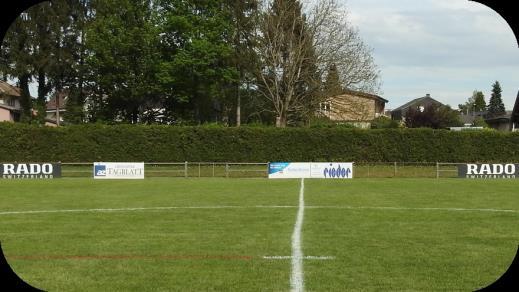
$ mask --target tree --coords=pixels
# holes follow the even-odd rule
[[[492,86],[492,91],[487,110],[487,117],[491,118],[506,114],[504,103],[503,105],[503,102],[501,96],[502,89],[498,81],[496,81]]]
[[[483,92],[479,91],[474,91],[473,95],[474,99],[474,108],[476,112],[481,112],[486,110],[486,105],[485,98]]]
[[[254,50],[255,42],[255,32],[258,15],[259,0],[244,0],[240,1],[230,0],[228,5],[231,11],[233,27],[232,28],[231,40],[233,51],[231,61],[233,65],[238,73],[238,77],[234,83],[235,91],[231,91],[236,97],[236,125],[238,128],[241,124],[242,114],[242,92],[250,93],[250,86],[253,76],[253,72],[256,61],[256,54]],[[246,90],[242,90],[245,84]]]
[[[309,8],[308,18],[309,26],[312,27],[313,41],[320,70],[326,70],[332,63],[337,67],[340,78],[342,88],[345,88],[375,94],[379,93],[381,84],[380,77],[380,72],[374,61],[372,54],[372,49],[364,43],[357,28],[350,23],[347,10],[339,4],[338,0],[319,0],[313,7]]]
[[[89,72],[89,81],[95,84],[90,96],[90,120],[124,121],[130,123],[140,122],[146,109],[160,103],[161,93],[156,83],[160,56],[158,51],[159,45],[159,33],[153,21],[155,17],[151,0],[99,0],[94,2],[95,18],[88,27],[85,38],[87,49],[89,53],[86,59]]]
[[[312,77],[304,71],[303,67],[310,50],[311,42],[311,36],[308,32],[302,12],[302,4],[296,0],[274,0],[263,13],[260,22],[260,33],[257,49],[260,63],[257,72],[258,88],[265,98],[270,101],[276,114],[276,126],[283,127],[287,125],[289,113],[302,108],[304,100],[311,89],[302,91],[297,88],[301,84],[310,84],[309,80],[304,79]]]
[[[479,116],[475,118],[473,122],[472,126],[476,127],[480,127],[489,128],[489,126],[482,117]]]
[[[34,69],[32,64],[34,60],[34,56],[32,53],[32,47],[34,43],[31,21],[31,17],[29,12],[24,12],[14,21],[4,39],[1,51],[3,61],[1,69],[4,80],[8,78],[16,79],[21,90],[20,104],[22,109],[21,120],[25,122],[31,122],[32,118],[32,101],[29,89],[29,84],[32,79]]]
[[[324,84],[324,94],[331,97],[334,96],[341,94],[343,90],[340,79],[338,70],[336,65],[335,64],[331,64],[329,68],[326,76],[326,80]]]
[[[80,25],[81,15],[80,10],[84,10],[89,6],[90,0],[56,0],[42,3],[32,7],[22,14],[13,24],[6,36],[7,41],[2,47],[2,59],[6,60],[0,66],[4,80],[7,76],[17,80],[22,90],[27,91],[24,87],[34,81],[37,85],[37,97],[34,104],[30,100],[30,94],[23,94],[22,102],[27,122],[33,120],[28,107],[38,109],[39,122],[43,122],[45,113],[45,106],[48,95],[53,91],[59,91],[72,85],[77,85],[77,80],[80,73],[77,68],[79,49],[78,43],[81,39],[77,29],[83,27]]]
[[[462,123],[459,118],[459,113],[448,106],[439,106],[434,105],[426,106],[422,112],[416,108],[412,107],[407,111],[405,119],[405,123],[406,127],[411,128],[416,128],[425,127],[429,128],[440,129],[457,126],[462,126]]]
[[[486,110],[486,103],[484,98],[484,94],[480,91],[474,90],[472,96],[464,103],[466,104],[459,104],[458,107],[460,111],[468,115],[468,114],[472,114],[475,112],[481,112],[485,110]]]
[[[341,87],[368,91],[374,93],[378,88],[379,73],[374,64],[369,49],[361,41],[356,30],[347,22],[345,14],[336,0],[320,0],[311,7],[305,7],[297,0],[274,0],[265,6],[259,24],[258,45],[257,49],[259,60],[259,66],[257,72],[258,90],[271,105],[271,109],[277,116],[277,126],[283,127],[299,117],[308,117],[315,113],[318,104],[326,98],[322,91],[322,82],[327,70],[334,64],[338,70]]]
[[[231,62],[233,50],[229,37],[232,33],[232,19],[227,0],[207,1],[198,1],[192,0],[184,1],[158,0],[161,34],[161,46],[163,58],[158,76],[158,82],[167,96],[168,114],[175,120],[191,120],[199,124],[222,119],[223,112],[228,108],[226,98],[228,89],[239,80],[238,72]]]

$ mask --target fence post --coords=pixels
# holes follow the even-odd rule
[[[225,168],[225,175],[227,179],[229,176],[229,165],[226,161]]]
[[[200,179],[201,175],[201,162],[199,162],[198,165],[198,176]]]
[[[184,166],[184,175],[186,179],[188,176],[188,163],[189,162],[185,161]]]
[[[212,166],[212,177],[216,176],[215,175],[215,164],[213,161]]]
[[[436,162],[436,178],[439,179],[439,162]]]
[[[394,162],[394,177],[398,176],[397,175],[397,162]]]

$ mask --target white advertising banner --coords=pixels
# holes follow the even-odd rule
[[[339,163],[335,162],[331,163],[303,163],[281,162],[269,163],[268,178],[310,178],[341,179],[349,179],[353,178],[353,163]]]
[[[144,163],[139,163],[127,162],[129,163],[119,162],[114,163],[112,162],[94,162],[94,179],[144,179]]]
[[[278,162],[269,163],[269,173],[268,177],[271,178],[309,178],[311,173],[311,168],[310,163],[298,163]]]
[[[342,179],[349,179],[353,178],[353,163],[344,163],[312,163],[311,168],[311,178],[322,178],[331,179],[335,178]]]

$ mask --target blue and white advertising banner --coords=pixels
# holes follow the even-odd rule
[[[129,163],[119,162],[115,163],[111,162],[94,162],[94,179],[144,179],[144,163],[137,163],[127,162]]]
[[[269,163],[268,176],[270,178],[310,178],[341,179],[349,179],[353,178],[353,163],[311,163],[289,162],[273,162]]]

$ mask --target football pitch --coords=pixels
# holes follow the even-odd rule
[[[88,178],[65,178],[52,180],[0,180],[0,239],[6,258],[15,272],[29,284],[47,291],[285,291],[291,290],[320,291],[425,290],[472,291],[489,285],[505,272],[514,258],[519,240],[519,180],[410,179],[290,180],[203,178],[150,178],[135,181],[95,180]]]

